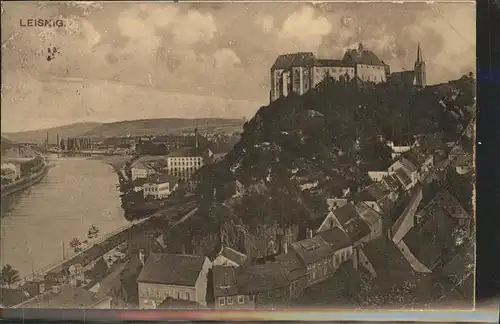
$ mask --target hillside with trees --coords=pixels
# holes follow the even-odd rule
[[[324,197],[334,197],[342,195],[342,189],[349,188],[354,191],[366,183],[366,171],[385,168],[391,164],[390,150],[377,138],[381,135],[392,141],[408,141],[418,134],[443,132],[448,141],[457,140],[471,119],[474,102],[473,91],[475,80],[470,74],[452,82],[431,86],[418,90],[403,85],[364,83],[347,80],[337,81],[328,77],[314,89],[301,96],[294,95],[280,99],[267,106],[260,108],[255,117],[246,123],[240,140],[222,162],[199,169],[197,176],[201,179],[197,193],[199,208],[197,213],[176,230],[189,233],[192,240],[197,241],[208,234],[217,235],[221,230],[237,240],[235,233],[255,233],[261,227],[277,223],[282,225],[295,224],[325,213],[327,208]],[[235,182],[241,184],[240,190],[236,190]]]

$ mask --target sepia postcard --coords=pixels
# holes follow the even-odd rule
[[[47,2],[2,2],[1,180],[0,305],[5,308],[250,310],[319,309],[431,309],[443,307],[474,308],[475,256],[474,168],[476,19],[475,2],[322,2]]]

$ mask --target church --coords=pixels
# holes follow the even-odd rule
[[[401,83],[407,85],[412,85],[418,88],[422,88],[426,87],[426,66],[424,61],[420,44],[418,44],[417,49],[417,55],[413,70],[409,70],[397,72],[392,73],[387,80],[391,83]]]

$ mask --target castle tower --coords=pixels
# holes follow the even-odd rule
[[[421,48],[419,43],[418,45],[417,50],[417,58],[414,65],[414,85],[417,87],[421,88],[426,87],[426,73],[425,62],[423,59]]]

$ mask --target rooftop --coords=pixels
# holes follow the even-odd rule
[[[178,182],[178,180],[175,176],[168,174],[162,174],[158,175],[152,175],[145,180],[145,183],[152,184],[160,184],[167,183],[174,184]]]
[[[233,296],[238,294],[238,288],[236,282],[236,275],[235,268],[231,267],[219,266],[214,266],[212,269],[214,293],[214,297],[229,296]]]
[[[405,187],[411,184],[412,182],[411,178],[409,176],[403,168],[399,168],[401,169],[397,169],[394,174],[395,176],[404,187],[405,185]]]
[[[194,286],[199,275],[206,257],[187,255],[182,255],[162,253],[152,253],[148,257],[142,270],[137,280],[138,282],[153,283],[169,285],[190,286]]]
[[[281,266],[286,278],[291,282],[296,280],[306,275],[306,269],[305,269],[295,253],[289,253],[285,254],[282,254],[276,257],[276,260]]]
[[[361,43],[357,49],[353,49],[347,50],[343,58],[343,61],[348,62],[360,64],[371,65],[386,66],[372,51],[364,49]]]
[[[364,219],[367,223],[371,225],[376,223],[381,219],[381,215],[373,209],[364,203],[357,203],[355,206],[358,212],[360,217]]]
[[[314,237],[293,243],[291,244],[293,249],[306,264],[309,264],[318,261],[322,260],[328,256],[332,255],[335,250],[320,236],[314,236]]]
[[[357,216],[357,217],[350,220],[344,224],[342,225],[345,231],[350,238],[353,242],[357,242],[365,237],[370,234],[370,229],[366,221],[359,216]]]
[[[349,204],[347,204],[332,211],[332,212],[338,220],[342,225],[346,223],[351,219],[358,217],[357,211],[353,205],[348,203]]]
[[[299,52],[297,53],[279,55],[276,60],[271,69],[273,70],[278,69],[289,69],[295,66],[302,66],[307,65],[312,66],[316,58],[312,52]]]
[[[241,265],[245,264],[246,260],[247,260],[247,256],[231,248],[227,247],[223,247],[220,253],[219,254],[241,266]]]
[[[323,240],[329,244],[333,251],[336,251],[347,247],[352,245],[351,239],[343,230],[338,227],[335,227],[321,232],[317,234],[323,239]]]
[[[429,269],[432,270],[442,261],[445,256],[449,254],[454,245],[453,233],[455,226],[451,219],[442,207],[435,205],[426,209],[426,214],[422,221],[408,232],[404,239],[404,241],[414,256]]]
[[[282,271],[281,264],[274,262],[265,264],[237,268],[235,269],[236,273],[237,288],[238,292],[245,295],[268,291],[284,287],[290,283]]]
[[[346,62],[342,60],[330,59],[316,59],[314,63],[314,66],[323,67],[354,67],[353,64]]]
[[[390,192],[380,183],[374,183],[365,188],[357,194],[356,193],[355,199],[359,201],[378,201],[383,198],[387,196]]]
[[[0,287],[0,304],[4,307],[12,307],[17,305],[27,300],[31,297],[28,293],[27,295],[24,290],[18,289],[13,289],[2,287]]]

